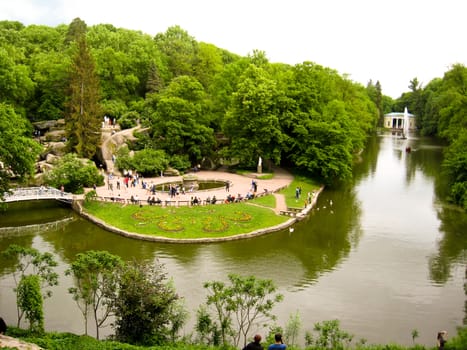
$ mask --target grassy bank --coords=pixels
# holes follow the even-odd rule
[[[70,333],[62,333],[54,332],[37,335],[32,334],[26,330],[11,327],[6,334],[12,337],[19,338],[27,342],[39,345],[44,349],[63,350],[162,350],[174,350],[178,349],[197,350],[209,349],[213,350],[224,349],[222,350],[235,349],[234,347],[220,347],[197,344],[175,343],[159,346],[138,346],[106,340],[100,341],[88,336],[80,336]],[[350,345],[345,349],[366,350],[437,350],[436,346],[425,346],[414,343],[413,346],[404,346],[396,344],[356,344]],[[445,346],[445,350],[463,350],[467,349],[467,328],[458,328],[458,335],[449,339]],[[326,350],[330,347],[308,347],[302,348],[288,345],[288,349],[302,350]],[[264,349],[269,345],[263,342]],[[0,347],[0,349],[10,349],[8,348]],[[341,347],[337,347],[336,350],[341,349]]]
[[[169,207],[128,205],[92,201],[85,203],[84,207],[87,212],[110,225],[126,231],[140,234],[182,239],[227,237],[246,233],[280,224],[288,220],[289,218],[276,215],[272,209],[247,202],[217,205]],[[263,199],[265,206],[271,206],[270,201]]]
[[[314,180],[300,175],[295,174],[294,179],[290,185],[284,189],[278,192],[285,196],[287,206],[293,208],[303,208],[304,204],[307,199],[307,194],[310,193],[317,192],[321,185]],[[301,189],[301,193],[300,198],[296,199],[296,191],[297,187]]]

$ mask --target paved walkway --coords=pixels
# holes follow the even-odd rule
[[[225,199],[228,194],[237,197],[239,193],[244,197],[250,190],[252,186],[252,181],[257,174],[252,174],[249,176],[244,176],[223,171],[200,171],[195,174],[201,180],[213,180],[231,183],[228,193],[225,187],[214,189],[190,192],[186,192],[178,195],[174,198],[170,198],[169,194],[165,192],[156,192],[155,198],[159,197],[163,201],[169,200],[180,201],[189,201],[194,195],[204,201],[208,197],[212,198],[215,195],[217,199]],[[97,188],[96,191],[99,197],[110,199],[110,197],[124,199],[127,203],[132,196],[136,197],[140,200],[142,204],[147,204],[147,198],[152,195],[149,190],[142,188],[141,181],[143,180],[150,186],[153,184],[171,183],[182,182],[183,176],[160,177],[148,178],[142,179],[136,187],[130,187],[126,188],[123,182],[123,178],[119,176],[115,176],[111,179],[106,175],[105,185]],[[257,193],[272,192],[276,191],[289,185],[294,178],[291,174],[282,169],[274,169],[274,178],[265,180],[261,179],[255,179],[258,186]],[[275,210],[278,214],[281,210],[287,210],[284,196],[276,193],[274,193],[276,200],[276,206]],[[117,189],[117,181],[120,181],[120,190]],[[113,190],[110,190],[109,182],[112,186]]]
[[[130,129],[121,130],[117,127],[106,126],[103,130],[102,145],[102,153],[108,173],[119,174],[110,179],[106,175],[105,185],[97,188],[97,193],[99,197],[108,198],[119,198],[129,201],[132,196],[136,196],[141,200],[143,204],[147,204],[147,199],[151,194],[148,190],[142,189],[141,182],[135,187],[126,188],[119,173],[114,167],[112,159],[113,148],[122,138],[127,140],[133,138],[133,132],[141,127],[139,125]],[[250,191],[252,184],[252,180],[259,174],[251,174],[251,176],[243,176],[220,170],[221,171],[201,171],[195,174],[200,180],[215,180],[230,183],[230,188],[228,193],[224,187],[216,189],[199,191],[176,195],[176,198],[172,198],[166,193],[156,193],[156,198],[158,197],[162,200],[188,201],[194,196],[198,197],[204,200],[215,195],[217,199],[225,199],[229,193],[236,198],[240,193],[243,197]],[[267,180],[255,179],[258,185],[258,189],[257,193],[274,192],[289,185],[294,177],[289,173],[279,168],[274,170],[274,178]],[[152,184],[173,183],[182,181],[182,176],[164,177],[147,178],[143,179],[150,187]],[[287,206],[283,195],[274,193],[276,200],[276,213],[287,210]],[[117,189],[117,181],[120,181],[120,190]],[[113,190],[110,190],[109,181],[112,185]]]

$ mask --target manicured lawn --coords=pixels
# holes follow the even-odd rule
[[[292,207],[303,208],[305,202],[307,198],[307,194],[308,192],[312,193],[314,191],[318,191],[321,185],[313,180],[309,178],[302,176],[298,175],[294,175],[294,179],[290,185],[286,188],[278,192],[284,194],[286,199],[286,203],[288,207]],[[296,195],[295,195],[297,187],[301,187],[301,195],[299,199],[296,199]]]
[[[272,209],[244,203],[221,204],[191,207],[187,206],[175,207],[168,207],[127,205],[92,201],[84,204],[84,208],[90,214],[104,221],[110,225],[129,232],[180,239],[195,238],[205,238],[226,237],[254,231],[258,229],[274,226],[287,221],[289,217],[277,216]]]
[[[255,204],[270,208],[275,208],[276,206],[276,200],[274,196],[275,195],[269,194],[271,195],[260,196],[262,197],[257,197],[251,200],[250,202]]]

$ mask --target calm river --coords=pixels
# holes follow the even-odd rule
[[[126,259],[161,260],[180,295],[184,297],[191,316],[186,332],[190,332],[195,319],[195,310],[206,299],[202,283],[209,280],[225,280],[229,273],[252,274],[260,278],[272,278],[286,298],[275,310],[280,325],[285,325],[290,315],[299,310],[304,330],[312,330],[314,322],[335,319],[341,320],[341,328],[355,335],[355,342],[364,337],[370,343],[387,343],[412,344],[411,331],[417,329],[420,335],[416,342],[433,346],[437,330],[447,329],[451,336],[463,322],[466,297],[463,289],[466,262],[467,234],[467,215],[456,208],[443,203],[443,184],[439,174],[442,157],[442,147],[435,140],[413,137],[403,141],[388,134],[373,138],[355,170],[354,182],[349,186],[335,191],[327,190],[322,193],[317,206],[307,219],[297,224],[293,233],[288,230],[239,242],[191,245],[172,245],[131,240],[109,233],[78,217],[73,212],[54,203],[25,203],[10,206],[8,212],[0,214],[0,227],[24,226],[16,230],[0,228],[0,251],[14,243],[53,253],[60,264],[61,280],[52,297],[45,302],[46,329],[84,333],[82,316],[66,290],[73,282],[63,274],[76,254],[88,250],[107,250]],[[15,324],[16,313],[11,274],[12,262],[0,260],[0,315],[10,323]],[[407,155],[404,150],[408,143],[413,152]]]

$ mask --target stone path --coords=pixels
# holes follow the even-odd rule
[[[147,199],[150,194],[148,190],[142,189],[140,183],[135,187],[126,188],[123,183],[123,179],[118,170],[114,168],[114,164],[112,160],[112,155],[117,144],[133,138],[133,132],[141,128],[139,125],[133,128],[119,131],[119,128],[106,127],[102,129],[102,155],[106,164],[107,174],[115,174],[111,180],[106,174],[105,185],[97,188],[97,193],[99,197],[106,198],[119,198],[128,201],[132,195],[137,197],[143,204],[147,204]],[[222,188],[181,194],[172,200],[178,201],[189,201],[194,195],[204,200],[215,195],[217,199],[225,199],[229,193],[235,197],[239,194],[245,196],[251,188],[252,180],[259,174],[250,174],[250,176],[244,176],[230,173],[224,169],[217,171],[201,171],[195,174],[200,180],[216,180],[230,183],[230,189],[228,193],[222,186]],[[288,209],[283,195],[274,192],[289,185],[294,178],[291,174],[282,169],[278,168],[274,170],[274,178],[267,180],[256,179],[258,186],[258,193],[273,192],[276,199],[276,204],[275,211],[277,214]],[[173,177],[157,177],[144,179],[149,185],[176,182],[182,181],[182,176],[175,176]],[[172,199],[165,193],[157,193],[155,198],[159,197],[163,201]],[[112,183],[113,190],[109,189],[108,182]],[[117,181],[120,181],[120,190],[117,189]]]
[[[226,182],[230,182],[230,188],[228,193],[224,187],[208,190],[189,192],[177,195],[175,198],[171,199],[168,193],[156,192],[155,198],[159,197],[162,201],[170,200],[179,201],[190,201],[191,197],[195,196],[204,200],[215,195],[217,199],[225,199],[229,193],[236,197],[240,194],[244,197],[251,188],[253,179],[258,174],[250,174],[250,176],[245,176],[231,173],[224,171],[200,171],[195,174],[201,180],[212,180]],[[114,176],[110,180],[107,174],[105,181],[105,185],[101,186],[96,189],[97,195],[108,200],[112,197],[122,199],[128,202],[132,196],[137,196],[142,204],[147,204],[147,198],[152,195],[149,191],[141,187],[141,182],[135,187],[126,188],[123,183],[123,178],[120,176]],[[265,180],[261,179],[255,179],[258,185],[257,193],[271,192],[275,192],[280,189],[288,186],[293,181],[293,176],[285,170],[279,168],[274,170],[274,178]],[[152,184],[173,183],[182,181],[183,176],[172,176],[170,177],[162,177],[144,178],[143,180],[150,185]],[[284,196],[276,193],[274,193],[276,200],[276,206],[275,210],[278,214],[281,210],[287,210]],[[117,189],[117,181],[120,181],[120,190]],[[112,184],[113,190],[109,190],[109,182]]]

